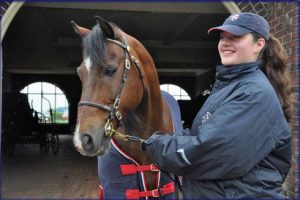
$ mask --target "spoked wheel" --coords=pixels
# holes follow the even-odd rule
[[[52,134],[51,139],[51,146],[52,152],[55,156],[59,151],[59,139],[58,134]]]
[[[51,142],[50,136],[47,135],[46,138],[45,149],[44,150],[47,154],[49,152],[50,146],[50,140]]]
[[[44,135],[41,140],[40,145],[40,150],[45,152],[48,153],[50,148],[51,137],[50,134],[48,134],[48,133]]]

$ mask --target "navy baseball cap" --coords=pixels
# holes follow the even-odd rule
[[[219,31],[224,31],[230,33],[234,35],[238,35],[238,36],[246,34],[251,32],[255,32],[259,34],[265,38],[267,40],[268,40],[270,35],[269,30],[270,32],[270,27],[267,21],[262,17],[256,14],[250,13],[242,13],[238,14],[234,14],[228,17],[221,26],[211,28],[208,30],[208,34],[212,31],[218,30]]]

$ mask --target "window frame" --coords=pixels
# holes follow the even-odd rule
[[[69,102],[63,90],[53,83],[45,81],[39,81],[28,84],[24,87],[19,92],[27,95],[30,107],[36,111],[37,111],[39,118],[40,118],[39,123],[44,124],[44,123],[49,124],[53,123],[54,124],[62,124],[60,125],[68,124],[70,123],[69,112]],[[64,113],[63,111],[62,116],[66,111],[67,117],[64,121],[61,115],[61,119],[57,118],[57,109],[59,108],[64,108]],[[34,99],[29,97],[33,96],[32,95],[37,97],[36,100],[39,101],[37,104],[40,104],[38,109],[33,103],[30,102]],[[60,97],[64,98],[63,101],[65,101],[63,106],[60,106],[58,102],[58,97]],[[49,86],[53,87],[55,89],[52,91],[47,91],[46,87],[50,87]],[[51,119],[50,112],[50,108],[52,109],[53,117],[53,119]],[[30,85],[31,86],[33,85],[36,84],[34,89],[31,89]],[[46,109],[47,109],[48,106],[48,111],[42,111]],[[33,90],[37,90],[39,91],[31,91]]]
[[[190,101],[191,99],[191,98],[187,91],[180,87],[180,86],[174,84],[166,83],[165,83],[160,85],[160,89],[165,91],[171,94],[177,101],[179,100],[183,100]],[[178,94],[177,94],[171,91],[172,89],[172,88],[180,91],[179,92]],[[166,89],[164,88],[165,86],[166,88]]]

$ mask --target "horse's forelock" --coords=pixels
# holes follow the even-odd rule
[[[105,58],[106,54],[106,49],[105,42],[106,38],[101,29],[99,25],[95,25],[89,34],[83,38],[82,44],[83,50],[83,55],[84,59],[89,58],[93,64],[98,66],[104,63]]]

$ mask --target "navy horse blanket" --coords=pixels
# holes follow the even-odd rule
[[[99,199],[145,199],[147,200],[160,198],[161,199],[176,199],[175,193],[174,176],[159,170],[155,165],[142,165],[132,158],[119,148],[113,139],[111,141],[111,146],[108,151],[103,155],[98,157],[98,171],[100,184]],[[162,91],[162,94],[168,104],[172,118],[174,131],[179,131],[183,130],[179,105],[172,95],[166,92]],[[160,188],[160,192],[158,189],[148,191],[145,179],[144,171],[156,171],[157,175],[157,188]]]

